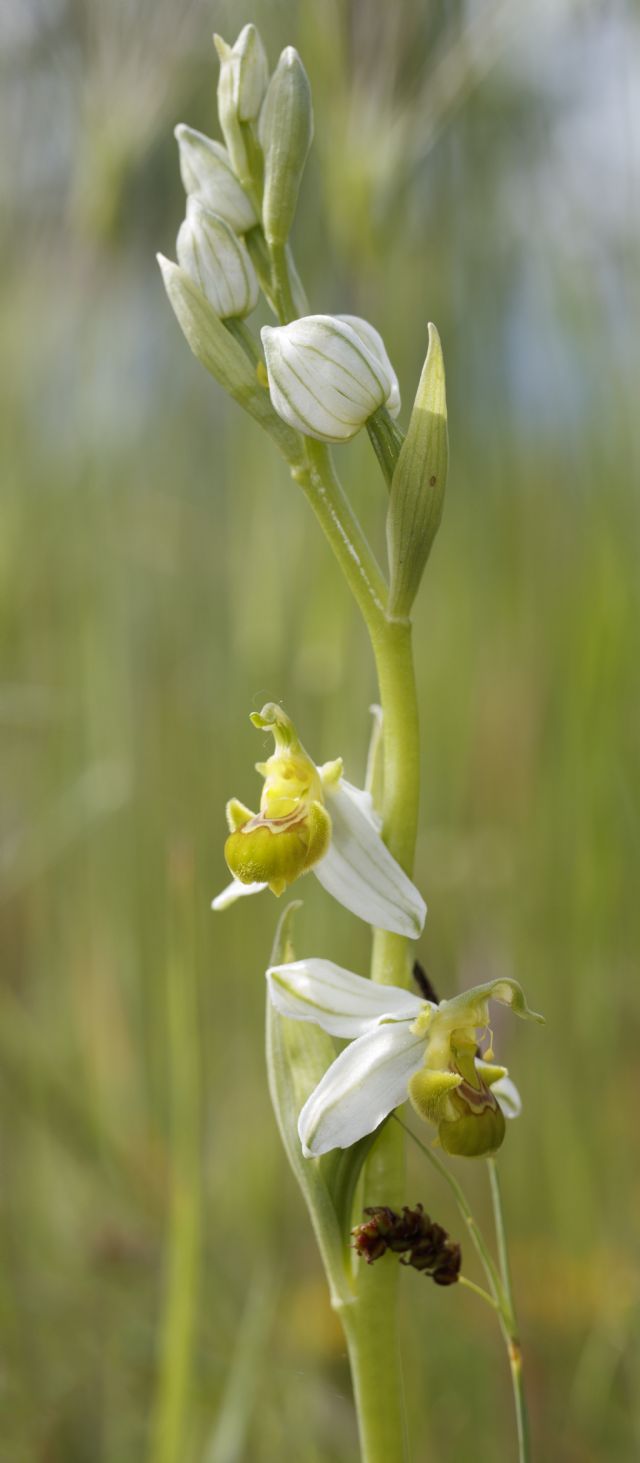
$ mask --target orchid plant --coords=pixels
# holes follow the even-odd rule
[[[232,797],[227,806],[226,860],[233,880],[212,902],[216,912],[265,889],[279,897],[311,871],[326,892],[374,930],[371,969],[367,979],[321,958],[296,959],[292,941],[292,903],[280,920],[268,969],[267,1040],[269,1087],[284,1146],[308,1209],[349,1349],[363,1463],[398,1463],[407,1457],[397,1334],[397,1270],[393,1255],[441,1285],[466,1284],[494,1308],[506,1341],[512,1376],[521,1463],[530,1457],[522,1373],[495,1156],[505,1137],[505,1119],[518,1116],[521,1101],[506,1069],[494,1062],[488,1003],[499,1001],[522,1017],[535,1018],[517,982],[503,977],[441,1001],[422,979],[413,954],[427,914],[424,899],[412,880],[419,794],[419,731],[410,616],[442,514],[448,455],[444,368],[438,332],[430,324],[428,350],[405,434],[398,424],[401,390],[381,337],[371,323],[350,315],[310,314],[289,242],[302,176],[314,129],[309,82],[297,51],[286,47],[272,75],[256,27],[247,24],[233,46],[214,37],[219,59],[218,110],[224,145],[182,124],[176,130],[187,211],[176,240],[177,263],[158,255],[168,297],[191,350],[222,387],[271,437],[320,524],[367,626],[380,687],[365,788],[347,782],[341,758],[317,765],[304,749],[291,718],[273,702],[251,721],[274,739],[274,751],[257,769],[264,782],[257,812]],[[365,427],[389,492],[387,522],[388,571],[380,568],[339,480],[329,448],[351,438]],[[403,1204],[405,1131],[451,1190],[486,1274],[486,1290],[462,1273],[460,1248],[425,1212]],[[462,1191],[443,1154],[487,1159],[497,1230],[497,1264]],[[262,294],[276,321],[255,334],[246,323]],[[396,1112],[407,1100],[426,1135],[435,1128],[435,1141],[425,1142]]]

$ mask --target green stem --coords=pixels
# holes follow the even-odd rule
[[[311,505],[358,604],[369,633],[377,669],[383,718],[383,835],[392,853],[411,875],[416,839],[419,786],[418,710],[409,620],[390,619],[387,614],[388,586],[335,473],[328,447],[308,437],[306,447],[308,470],[293,470]],[[404,1463],[408,1453],[398,1331],[398,1269],[396,1265],[359,1266],[355,1296],[348,1306],[339,1308],[348,1346],[358,1420],[362,1463]],[[365,1165],[362,1189],[364,1205],[402,1204],[404,1177],[404,1143],[400,1131],[386,1123]],[[388,983],[408,985],[409,967],[406,939],[388,932],[375,930],[372,963],[372,978]],[[272,284],[281,323],[296,317],[286,249],[271,245]]]
[[[495,1158],[487,1158],[501,1277],[506,1300],[506,1304],[502,1319],[510,1366],[517,1428],[520,1463],[530,1463],[530,1440],[528,1414],[524,1389],[522,1349],[518,1334],[506,1236],[506,1232],[497,1164]]]
[[[369,1463],[406,1457],[406,1434],[397,1322],[398,1268],[391,1265],[359,1268],[357,1294],[351,1313],[354,1342],[350,1347],[364,1460]],[[386,618],[372,627],[371,639],[377,668],[383,719],[383,835],[389,848],[408,873],[412,872],[417,826],[419,783],[419,747],[418,714],[410,624],[389,622]],[[404,1139],[397,1126],[386,1124],[366,1162],[363,1178],[363,1206],[383,1204],[400,1207],[404,1193]],[[387,931],[374,930],[371,976],[383,984],[408,985],[410,974],[407,939]],[[368,1387],[359,1386],[358,1377],[364,1369]],[[382,1366],[380,1383],[376,1379]]]
[[[390,1255],[375,1266],[358,1265],[354,1298],[340,1313],[347,1340],[354,1390],[363,1463],[406,1463],[408,1447],[398,1322],[398,1296],[399,1270]],[[386,1203],[399,1210],[404,1197],[404,1155],[399,1133],[387,1123],[377,1139],[365,1166],[362,1205]]]
[[[367,431],[388,487],[390,488],[401,448],[404,441],[404,435],[390,415],[386,407],[380,407],[367,422]]]
[[[286,324],[297,318],[297,314],[290,279],[286,244],[267,241],[271,261],[272,283],[272,293],[278,317],[282,325]]]
[[[385,620],[382,630],[372,638],[378,677],[382,710],[383,760],[383,836],[391,852],[408,874],[412,874],[417,830],[420,774],[418,710],[410,622]],[[408,987],[410,981],[411,961],[407,939],[389,931],[374,930],[371,975],[376,982]]]
[[[306,438],[307,469],[293,469],[295,478],[302,488],[318,520],[357,602],[373,642],[384,632],[387,591],[386,581],[335,473],[328,448],[320,442]]]
[[[418,712],[409,621],[390,621],[386,613],[387,585],[335,474],[327,447],[307,438],[308,473],[296,474],[317,516],[361,610],[369,632],[377,668],[383,717],[383,834],[392,852],[409,874],[412,868],[416,837],[419,771]],[[348,1346],[358,1418],[363,1463],[401,1463],[408,1456],[398,1333],[398,1272],[396,1266],[359,1267],[355,1297],[348,1307],[340,1310]],[[363,1204],[402,1204],[405,1150],[401,1132],[386,1124],[367,1161],[363,1177]],[[374,931],[373,978],[389,983],[408,984],[409,972],[406,939],[385,931]]]

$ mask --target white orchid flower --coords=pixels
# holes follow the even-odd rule
[[[520,986],[506,977],[481,985],[437,1005],[399,987],[379,985],[322,959],[310,959],[271,967],[267,972],[270,1000],[283,1017],[315,1023],[330,1034],[351,1041],[333,1062],[301,1110],[298,1128],[305,1157],[315,1157],[335,1148],[347,1148],[378,1127],[388,1114],[409,1098],[419,1115],[437,1126],[439,1142],[446,1151],[466,1156],[481,1156],[495,1151],[504,1140],[505,1118],[519,1115],[520,1099],[504,1068],[493,1065],[490,1047],[478,1058],[478,1037],[488,1030],[488,1002],[493,999],[511,1007],[517,1015],[536,1020],[544,1019],[529,1010]]]
[[[354,787],[344,778],[342,760],[316,766],[301,746],[291,721],[278,705],[271,703],[250,718],[257,727],[271,731],[275,740],[275,751],[267,761],[256,766],[265,780],[258,814],[233,799],[226,805],[230,834],[225,845],[225,857],[235,880],[213,901],[213,908],[219,911],[238,898],[269,888],[278,896],[302,874],[312,869],[322,886],[347,909],[374,926],[416,939],[423,927],[427,906],[416,888],[384,844],[370,794]]]
[[[304,434],[325,442],[347,441],[355,435],[382,405],[395,417],[401,408],[398,381],[379,333],[368,321],[349,315],[314,315],[300,318],[284,326],[263,327],[261,334],[265,355],[272,404],[284,421]]]

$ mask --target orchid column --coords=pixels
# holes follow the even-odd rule
[[[213,901],[216,910],[267,889],[277,897],[311,871],[326,891],[374,929],[370,981],[321,960],[295,962],[290,904],[280,922],[269,967],[267,1046],[270,1090],[285,1149],[307,1205],[349,1349],[364,1463],[401,1463],[406,1456],[396,1312],[397,1268],[389,1262],[371,1269],[351,1247],[357,1187],[360,1207],[397,1206],[403,1201],[403,1132],[386,1117],[409,1096],[419,1117],[436,1123],[443,1148],[473,1156],[495,1152],[504,1135],[504,1118],[517,1104],[504,1072],[476,1050],[490,997],[506,1002],[522,1015],[530,1014],[515,983],[499,981],[438,1007],[409,992],[414,947],[427,911],[412,878],[419,799],[418,715],[411,638],[411,612],[441,517],[447,469],[447,438],[444,372],[438,333],[429,325],[428,351],[405,436],[398,426],[400,388],[380,335],[369,322],[349,315],[310,314],[291,254],[290,235],[314,125],[308,79],[295,49],[285,49],[271,78],[258,32],[247,25],[232,48],[215,37],[220,63],[218,110],[225,146],[181,124],[176,130],[188,209],[177,239],[177,264],[159,256],[167,294],[192,351],[225,390],[270,435],[312,508],[367,625],[378,677],[381,718],[374,726],[368,785],[360,790],[346,780],[340,759],[318,765],[304,748],[294,722],[272,702],[251,718],[259,731],[273,735],[274,751],[256,767],[264,782],[257,812],[234,798],[228,803],[225,854],[233,882]],[[388,490],[386,573],[377,562],[335,472],[330,446],[348,441],[365,426]],[[258,337],[246,324],[261,291],[275,319]],[[438,1248],[440,1284],[458,1279],[457,1247]],[[335,1036],[357,1038],[336,1060]],[[423,1248],[434,1227],[415,1218]]]

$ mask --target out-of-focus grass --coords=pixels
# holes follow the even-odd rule
[[[15,228],[4,240],[2,434],[4,463],[0,526],[1,745],[0,1280],[2,1459],[118,1463],[171,1456],[165,1429],[179,1427],[176,1460],[347,1462],[356,1450],[344,1346],[329,1308],[306,1218],[280,1152],[266,1096],[262,1043],[264,967],[278,907],[265,897],[214,919],[208,901],[225,878],[223,804],[231,793],[252,802],[262,744],[246,717],[267,698],[282,698],[320,759],[343,753],[356,780],[364,763],[374,679],[364,634],[304,504],[261,439],[191,361],[167,309],[151,258],[157,246],[169,252],[182,207],[166,98],[180,96],[187,120],[212,130],[209,12],[195,8],[180,47],[140,46],[149,8],[138,7],[136,42],[151,71],[143,141],[102,176],[104,198],[81,210],[88,135],[78,136],[95,66],[95,30],[61,11],[52,52],[21,42],[18,73],[27,100],[66,76],[72,95],[50,185],[33,166],[45,141],[27,121],[22,150],[33,176],[12,178]],[[358,309],[383,329],[409,402],[429,316],[439,321],[448,360],[453,467],[445,521],[417,612],[416,637],[423,718],[424,786],[417,875],[431,906],[420,954],[442,992],[502,971],[518,976],[548,1025],[539,1031],[499,1021],[495,1039],[523,1090],[524,1116],[510,1132],[502,1160],[538,1456],[568,1463],[636,1457],[640,1427],[633,1381],[638,1359],[637,977],[638,905],[638,363],[619,343],[619,308],[633,310],[628,233],[611,242],[595,207],[587,232],[568,159],[549,141],[558,99],[537,89],[531,69],[497,65],[465,35],[462,9],[309,3],[216,8],[215,23],[230,36],[246,17],[262,21],[272,60],[287,40],[300,44],[315,88],[318,136],[298,232],[300,262],[314,308]],[[430,1287],[411,1274],[404,1281],[407,1386],[416,1458],[510,1457],[511,1407],[500,1337],[473,1297]],[[313,880],[297,925],[300,947],[364,967],[368,936],[342,911],[332,911]],[[384,495],[366,439],[338,454],[350,492],[382,553]],[[412,1154],[406,1192],[460,1234],[449,1200]],[[167,1315],[188,1337],[189,1371],[167,1404]],[[590,23],[586,8],[561,48],[569,84]],[[545,36],[530,19],[517,44],[544,52]],[[463,1174],[488,1222],[482,1171]],[[187,1240],[186,1275],[197,1271],[190,1310],[178,1279]],[[487,6],[485,35],[502,12]]]

